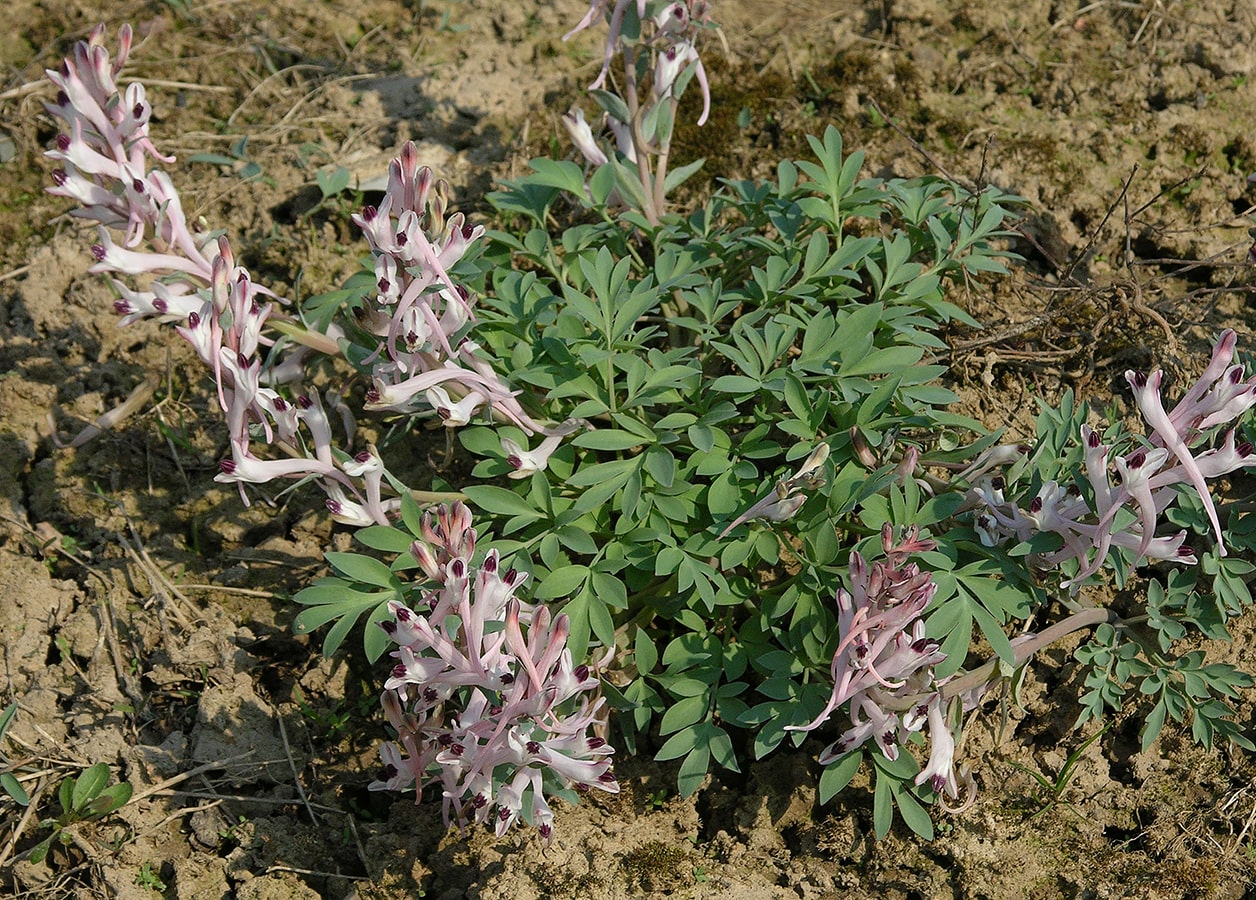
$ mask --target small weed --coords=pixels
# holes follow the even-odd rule
[[[146,861],[138,871],[134,882],[137,886],[151,890],[158,893],[164,893],[167,889],[167,885],[153,869],[151,863]]]

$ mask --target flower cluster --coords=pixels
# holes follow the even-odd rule
[[[227,238],[197,237],[188,226],[177,191],[164,171],[148,169],[148,161],[174,162],[156,150],[148,133],[151,111],[143,85],[135,82],[122,91],[115,80],[128,56],[133,37],[129,25],[120,29],[120,50],[114,60],[104,45],[105,29],[99,25],[58,71],[46,72],[59,94],[47,110],[67,125],[46,155],[61,164],[53,173],[52,193],[72,198],[81,206],[73,214],[99,223],[97,240],[91,272],[145,279],[142,290],[113,278],[119,297],[114,304],[124,326],[148,317],[172,324],[214,375],[218,401],[228,424],[231,455],[220,463],[219,481],[238,483],[244,501],[243,485],[283,478],[314,478],[327,494],[327,505],[337,519],[352,524],[384,524],[395,502],[381,497],[382,467],[372,452],[352,456],[333,449],[331,425],[318,393],[293,390],[286,399],[275,387],[298,381],[304,374],[300,363],[310,348],[335,353],[337,332],[297,335],[306,345],[290,351],[285,361],[267,368],[262,356],[275,342],[263,332],[273,312],[274,294],[257,284],[235,261]],[[283,451],[285,458],[265,459],[254,452],[258,439]],[[125,229],[124,244],[114,244],[109,228]],[[135,249],[146,241],[157,250]]]
[[[67,125],[47,155],[58,162],[50,191],[80,203],[75,214],[100,224],[91,272],[142,280],[143,289],[114,278],[122,326],[153,316],[174,326],[214,375],[219,403],[229,425],[231,455],[220,463],[219,481],[242,485],[311,477],[326,492],[328,508],[337,520],[352,525],[386,524],[398,501],[383,498],[384,467],[373,449],[353,456],[333,447],[330,422],[318,394],[300,390],[310,352],[339,356],[343,330],[332,322],[323,333],[310,332],[274,309],[279,300],[236,264],[226,237],[196,236],[188,226],[177,192],[165,172],[147,169],[149,161],[174,162],[157,151],[147,133],[151,112],[141,83],[120,90],[115,80],[129,53],[133,32],[124,25],[117,59],[110,58],[102,25],[49,78],[59,90],[48,110]],[[580,427],[577,421],[550,427],[533,420],[465,333],[473,315],[474,298],[448,272],[485,230],[468,224],[461,212],[446,216],[448,188],[417,162],[416,146],[408,142],[390,166],[388,190],[379,208],[368,206],[355,218],[374,252],[377,293],[359,311],[357,324],[377,346],[364,352],[371,380],[366,409],[412,413],[419,404],[433,409],[449,429],[468,423],[482,408],[543,441],[533,452],[513,441],[502,444],[518,478],[542,469],[562,438]],[[275,330],[296,341],[268,360],[262,358],[276,345]],[[328,391],[327,402],[340,407],[351,440],[354,424],[336,393]],[[260,442],[280,450],[281,458],[267,458],[257,450]],[[115,244],[109,228],[125,229],[124,244]],[[146,242],[157,250],[135,249]]]
[[[121,92],[115,80],[128,57],[133,37],[129,25],[120,29],[120,49],[114,61],[104,45],[105,28],[97,25],[87,41],[80,41],[58,71],[48,70],[46,76],[59,89],[55,103],[45,105],[49,113],[67,125],[46,155],[61,165],[52,172],[53,185],[48,192],[75,200],[79,207],[71,214],[100,223],[100,242],[92,248],[96,261],[91,272],[125,274],[178,273],[198,286],[209,283],[213,264],[188,226],[177,192],[165,172],[147,169],[149,158],[168,164],[174,159],[158,153],[147,132],[152,111],[142,84],[134,83]],[[122,298],[114,304],[126,325],[147,315],[180,322],[201,309],[201,300],[183,279],[172,283],[159,283],[144,291],[131,291],[119,283]],[[107,228],[125,228],[124,246],[116,246]],[[148,233],[161,252],[136,251]]]
[[[501,571],[497,550],[490,551],[477,569],[470,565],[476,537],[468,509],[459,502],[424,517],[422,536],[411,549],[422,570],[439,585],[424,596],[426,610],[416,611],[396,602],[389,604],[393,618],[380,623],[398,649],[392,653],[395,662],[381,702],[397,738],[380,746],[385,776],[369,786],[374,790],[398,790],[435,784],[441,787],[446,824],[492,823],[500,836],[522,815],[547,843],[551,839],[553,816],[547,796],[595,788],[615,794],[620,789],[611,768],[613,749],[600,732],[604,732],[604,700],[596,694],[600,682],[588,665],[575,666],[566,643],[570,623],[564,614],[553,616],[544,605],[526,605],[515,596],[527,578],[515,570]]]
[[[949,679],[935,677],[935,667],[947,658],[936,641],[925,636],[925,623],[920,617],[937,589],[929,574],[908,559],[914,554],[936,549],[935,541],[920,538],[913,526],[896,545],[891,525],[882,529],[882,545],[887,558],[870,566],[858,552],[852,552],[849,564],[851,589],[837,591],[839,642],[830,670],[835,684],[827,705],[811,724],[790,729],[810,732],[825,722],[841,706],[848,705],[851,726],[822,753],[818,761],[827,766],[872,739],[886,759],[897,760],[902,744],[928,725],[931,748],[929,761],[916,778],[917,785],[928,782],[933,791],[957,799],[960,785],[954,766],[955,742],[950,723],[951,714],[975,702],[973,697],[946,698],[941,688]]]
[[[656,221],[664,209],[668,155],[676,107],[689,81],[696,79],[701,90],[703,106],[696,124],[705,124],[710,110],[710,85],[696,46],[700,31],[713,27],[710,22],[711,4],[706,0],[676,0],[662,3],[639,0],[592,0],[584,18],[564,37],[564,41],[606,17],[608,28],[600,73],[589,88],[605,111],[605,123],[613,135],[616,150],[639,171],[640,190],[621,191],[616,195],[636,197],[646,218]],[[581,109],[573,108],[563,119],[571,139],[589,165],[602,166],[610,159]],[[616,56],[623,56],[623,81],[620,97],[605,90]]]
[[[1209,446],[1216,430],[1233,422],[1256,404],[1256,377],[1247,379],[1242,364],[1232,364],[1237,335],[1226,329],[1215,344],[1210,364],[1171,411],[1165,409],[1161,395],[1162,372],[1125,372],[1138,410],[1151,430],[1144,443],[1120,456],[1088,425],[1081,426],[1085,471],[1091,497],[1084,497],[1078,488],[1047,480],[1025,510],[1004,498],[1002,480],[997,476],[982,478],[972,492],[985,505],[975,518],[976,529],[987,547],[1012,539],[1026,541],[1035,533],[1054,533],[1061,538],[1064,547],[1043,559],[1049,567],[1074,558],[1080,570],[1063,585],[1074,589],[1101,568],[1112,546],[1133,551],[1135,563],[1147,558],[1195,563],[1195,552],[1185,544],[1186,531],[1157,537],[1157,518],[1174,500],[1180,485],[1196,491],[1204,508],[1222,556],[1226,553],[1222,530],[1207,481],[1256,464],[1252,444],[1238,441],[1233,426],[1216,446]],[[1133,518],[1120,512],[1132,508]]]

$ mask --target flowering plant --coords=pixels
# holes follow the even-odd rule
[[[1201,743],[1220,737],[1249,748],[1227,705],[1251,676],[1177,648],[1190,629],[1224,639],[1226,621],[1252,603],[1243,578],[1252,567],[1226,550],[1252,547],[1236,511],[1217,508],[1209,483],[1247,467],[1254,456],[1239,419],[1256,401],[1256,385],[1234,361],[1235,335],[1223,332],[1203,376],[1168,411],[1160,373],[1128,375],[1148,436],[1097,423],[1071,396],[1039,417],[1036,443],[1016,446],[948,408],[956,399],[925,352],[945,347],[944,327],[978,324],[949,298],[951,286],[1006,270],[1005,223],[1019,198],[938,179],[861,179],[862,154],[846,154],[836,128],[809,139],[814,159],[780,161],[773,181],[727,181],[686,217],[668,211],[667,196],[700,162],[669,170],[670,140],[682,91],[692,79],[707,93],[697,42],[710,23],[705,1],[595,0],[574,34],[606,21],[605,56],[592,93],[617,141],[601,144],[581,112],[567,121],[583,162],[543,160],[489,197],[507,226],[492,232],[451,211],[448,191],[405,144],[390,167],[384,199],[353,216],[372,249],[368,272],[295,308],[236,265],[229,238],[191,229],[151,139],[144,87],[115,83],[132,41],[125,27],[115,61],[99,28],[50,79],[57,87],[54,189],[100,226],[93,271],[115,276],[123,325],[148,317],[171,324],[210,375],[231,446],[216,478],[243,486],[312,482],[369,553],[327,552],[333,572],[297,594],[299,632],[330,625],[323,647],[332,654],[365,615],[364,650],[373,661],[395,646],[381,704],[396,736],[384,745],[382,789],[439,786],[448,823],[494,822],[500,834],[520,817],[552,836],[550,797],[617,788],[603,713],[616,709],[616,747],[678,762],[677,788],[690,795],[716,765],[739,769],[734,733],[743,729],[756,759],[843,716],[849,722],[823,753],[822,798],[846,787],[865,758],[873,765],[875,832],[886,834],[896,809],[918,834],[933,834],[927,804],[944,796],[964,807],[976,782],[958,758],[961,723],[998,681],[1044,646],[1076,630],[1094,629],[1076,656],[1088,669],[1081,722],[1138,694],[1155,702],[1142,730],[1146,747],[1169,719],[1188,720]],[[318,366],[354,372],[368,384],[360,413],[390,417],[399,436],[430,423],[477,460],[469,485],[409,487],[385,466],[390,444],[354,448],[357,416],[338,394],[312,390]],[[1095,605],[1085,589],[1110,573],[1123,584],[1151,559],[1178,565],[1164,582],[1148,576],[1147,605],[1129,616]],[[976,636],[984,637],[987,659],[968,664]]]

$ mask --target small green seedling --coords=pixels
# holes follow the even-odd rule
[[[108,764],[98,763],[84,770],[78,777],[64,780],[59,790],[58,798],[63,811],[59,818],[43,820],[40,827],[52,827],[52,833],[31,850],[29,858],[32,863],[44,861],[55,839],[67,844],[71,840],[65,829],[74,823],[100,819],[124,806],[131,798],[134,789],[128,782],[122,782],[106,787],[110,774]]]
[[[1082,756],[1088,748],[1105,734],[1116,720],[1111,718],[1101,729],[1080,744],[1068,757],[1053,782],[1042,774],[1014,761],[1010,763],[1016,769],[1028,775],[1036,781],[1040,789],[1036,792],[1035,798],[1041,807],[1030,817],[1031,821],[1046,813],[1060,803],[1065,791],[1072,780]]]

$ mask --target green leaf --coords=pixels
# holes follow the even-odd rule
[[[706,745],[693,749],[681,764],[677,779],[678,792],[683,799],[693,795],[701,786],[706,776],[709,767],[710,757],[710,750]]]
[[[338,572],[348,578],[364,583],[381,587],[400,588],[400,583],[390,568],[379,560],[354,553],[328,551],[324,555],[328,563]]]
[[[617,429],[598,429],[581,433],[570,441],[573,446],[602,451],[617,451],[630,449],[650,442],[640,435]]]
[[[587,580],[590,571],[588,566],[574,564],[555,569],[540,582],[533,594],[536,599],[543,600],[550,600],[571,595]]]
[[[10,772],[5,772],[0,775],[0,787],[17,803],[23,807],[29,806],[30,800],[29,796],[14,774]]]
[[[863,756],[862,750],[856,749],[847,753],[835,762],[826,767],[821,775],[819,786],[819,800],[821,804],[827,803],[833,797],[846,788],[857,773],[862,762]]]
[[[685,697],[674,703],[664,714],[660,721],[659,730],[660,735],[666,735],[695,724],[703,720],[706,716],[710,707],[710,697],[704,693],[697,696]]]
[[[112,812],[122,807],[131,799],[133,792],[132,785],[126,782],[119,782],[103,791],[89,803],[87,808],[89,813],[94,816],[102,816]]]
[[[536,508],[525,498],[508,489],[492,485],[472,485],[462,488],[468,500],[479,509],[485,512],[501,515],[522,517],[530,521],[543,518],[544,514]]]
[[[359,529],[353,535],[359,542],[368,547],[385,552],[400,553],[407,553],[415,537],[394,527],[376,525],[372,525]]]
[[[76,811],[82,810],[90,800],[95,799],[101,793],[108,781],[110,774],[109,766],[103,762],[95,764],[84,771],[75,779],[72,791],[70,809]]]
[[[907,789],[892,791],[900,814],[906,824],[919,836],[930,842],[934,836],[934,828],[931,818],[928,813],[916,800]]]

